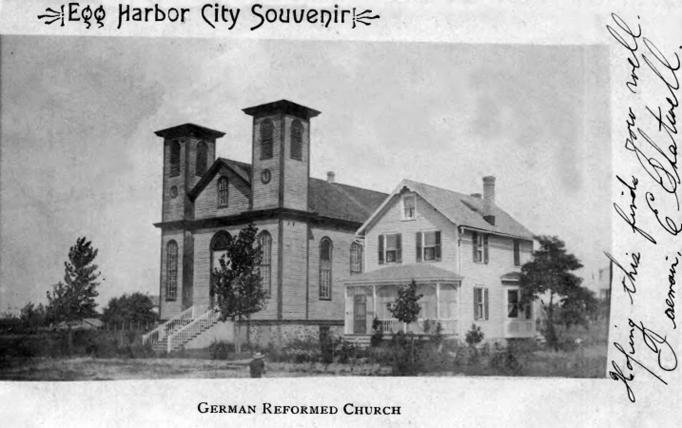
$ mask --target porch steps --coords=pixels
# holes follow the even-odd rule
[[[371,337],[368,335],[344,335],[344,342],[351,344],[359,348],[364,349],[369,348],[371,341]]]
[[[218,323],[219,319],[218,313],[214,310],[210,309],[196,318],[191,318],[192,308],[190,308],[178,316],[157,327],[143,337],[143,342],[147,342],[151,343],[152,349],[157,352],[163,353],[177,350]]]

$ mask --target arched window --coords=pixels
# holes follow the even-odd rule
[[[166,250],[166,301],[172,301],[176,300],[177,296],[178,263],[178,246],[176,241],[172,240],[167,243]]]
[[[297,160],[302,160],[302,150],[303,130],[303,126],[299,120],[294,120],[291,125],[290,140],[290,158]]]
[[[271,261],[272,239],[270,233],[266,231],[262,231],[258,237],[258,241],[261,251],[261,258],[260,269],[261,285],[267,296],[271,296]]]
[[[363,248],[358,242],[352,242],[350,249],[350,273],[353,274],[362,273],[362,264]]]
[[[180,144],[177,140],[173,140],[170,144],[170,154],[169,158],[170,162],[170,176],[175,176],[179,175],[180,171],[180,159],[181,155],[180,154],[181,148]]]
[[[319,298],[322,300],[331,300],[332,292],[332,271],[333,249],[332,241],[329,238],[325,237],[320,242],[320,252],[319,269],[320,273],[319,286]]]
[[[220,270],[221,266],[220,261],[223,256],[226,256],[225,262],[230,262],[227,258],[227,251],[232,239],[231,235],[226,231],[218,231],[213,237],[210,244],[210,265],[211,285],[209,293],[210,301],[210,305],[214,306],[214,285],[213,276],[216,269]]]
[[[228,178],[223,176],[218,179],[217,186],[217,204],[219,208],[226,207],[228,206],[229,189],[229,185]]]
[[[195,166],[195,175],[199,176],[203,176],[206,171],[207,167],[207,163],[208,149],[207,145],[204,141],[200,141],[197,146]]]
[[[270,119],[265,119],[267,120],[262,121],[260,126],[261,148],[261,154],[260,159],[269,159],[273,157],[273,132],[274,128],[273,123]]]

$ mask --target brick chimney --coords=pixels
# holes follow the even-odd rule
[[[335,181],[335,173],[332,171],[328,171],[327,174],[327,182],[331,184],[333,184]]]
[[[486,221],[492,225],[495,225],[495,217],[493,213],[493,208],[495,201],[495,176],[487,176],[483,178],[483,214]]]

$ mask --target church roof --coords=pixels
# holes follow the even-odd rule
[[[314,178],[309,178],[309,210],[323,217],[356,222],[362,224],[381,204],[388,195],[384,193],[339,183],[330,183],[325,180]],[[190,198],[194,199],[212,179],[222,166],[231,170],[246,183],[250,185],[251,175],[251,164],[224,158],[218,158],[202,178],[189,193]]]

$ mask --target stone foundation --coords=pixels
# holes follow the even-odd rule
[[[319,324],[314,324],[309,321],[305,321],[300,323],[289,322],[281,324],[265,324],[252,322],[249,328],[249,341],[252,345],[256,345],[264,348],[270,346],[281,348],[296,340],[319,340],[322,334],[327,334],[334,338],[343,337],[343,324],[332,325],[328,322],[324,322]],[[242,325],[240,333],[241,343],[247,343],[247,327],[245,323]]]

